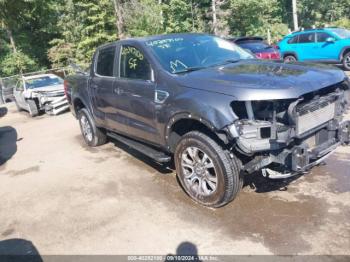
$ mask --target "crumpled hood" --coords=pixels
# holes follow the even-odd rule
[[[298,98],[304,94],[324,88],[343,81],[346,77],[343,71],[335,67],[324,65],[301,63],[288,64],[278,61],[243,60],[236,63],[222,66],[214,67],[179,75],[176,78],[180,85],[187,87],[205,90],[207,91],[220,93],[233,96],[238,100],[256,100],[287,99]]]
[[[53,85],[55,86],[50,86],[38,88],[30,89],[31,92],[64,92],[64,86],[62,85]]]

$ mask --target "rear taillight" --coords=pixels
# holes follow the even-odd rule
[[[67,93],[68,89],[68,81],[66,80],[64,80],[64,92],[66,97],[68,98],[68,91]]]

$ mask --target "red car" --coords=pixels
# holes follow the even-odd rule
[[[236,44],[244,49],[246,49],[253,53],[258,59],[280,60],[281,59],[279,51],[276,47],[269,45],[265,42],[263,38],[259,37],[239,37],[237,38],[233,38],[227,39],[230,41]]]

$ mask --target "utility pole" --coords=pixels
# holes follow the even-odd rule
[[[298,21],[297,6],[297,0],[292,0],[293,15],[294,31],[298,31],[299,29]]]
[[[217,27],[217,19],[216,4],[216,0],[212,0],[212,26],[214,34],[217,35],[218,32]]]

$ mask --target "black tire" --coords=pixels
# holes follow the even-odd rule
[[[292,62],[296,62],[297,60],[297,58],[293,55],[288,55],[284,57],[284,62],[288,63]]]
[[[214,140],[208,136],[198,131],[193,131],[184,135],[180,140],[176,148],[174,157],[177,174],[181,184],[186,193],[195,201],[205,206],[217,208],[226,204],[233,200],[238,194],[241,188],[242,188],[243,180],[240,173],[240,167],[239,160],[237,159],[226,150],[225,150]],[[197,182],[192,178],[192,180],[196,182],[189,181],[188,174],[186,174],[191,168],[186,170],[187,166],[183,156],[188,156],[188,150],[194,148],[198,149],[197,154],[202,154],[203,158],[205,154],[209,157],[209,163],[212,163],[212,171],[210,173],[216,174],[210,178],[216,177],[215,190],[210,190],[211,188],[206,187],[211,193],[208,195],[198,193],[201,184],[201,183],[198,179],[197,193],[195,187]],[[208,176],[208,169],[204,169],[193,168],[190,177],[199,177],[202,176],[201,180],[207,181],[206,176]],[[193,163],[197,161],[192,159]],[[193,171],[197,169],[198,171]]]
[[[83,136],[85,142],[88,146],[92,147],[96,147],[105,144],[107,140],[107,137],[103,130],[97,127],[91,115],[87,109],[83,108],[78,112],[78,116],[81,132]],[[84,123],[89,126],[89,127],[91,131],[91,136],[88,135],[84,129]],[[87,122],[84,121],[87,120]]]
[[[36,102],[33,100],[27,100],[28,108],[29,113],[31,117],[35,117],[38,116],[39,112]]]
[[[350,71],[350,52],[348,52],[344,55],[342,63],[344,68],[346,71]]]

